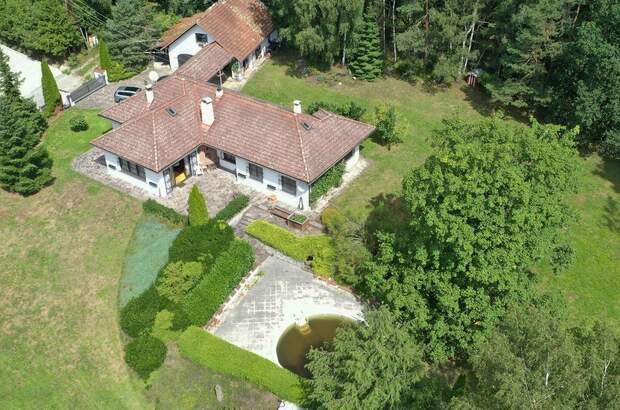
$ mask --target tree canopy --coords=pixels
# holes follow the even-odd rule
[[[338,329],[334,340],[321,349],[313,349],[308,354],[309,362],[307,366],[313,377],[306,382],[307,404],[310,408],[329,409],[374,409],[397,408],[405,402],[411,393],[412,386],[424,376],[427,367],[422,360],[422,348],[413,341],[406,330],[395,319],[394,315],[387,309],[382,309],[366,311],[366,324],[345,325]]]
[[[495,117],[478,121],[448,120],[433,139],[437,151],[427,159],[423,166],[410,172],[403,181],[403,198],[409,214],[408,225],[398,236],[390,232],[379,233],[375,260],[367,265],[363,273],[365,289],[370,297],[383,301],[409,325],[412,333],[428,343],[430,356],[435,362],[466,355],[478,347],[503,313],[508,301],[526,299],[530,288],[530,276],[527,269],[535,260],[549,255],[558,238],[558,231],[569,221],[571,213],[567,198],[576,187],[577,155],[573,142],[576,132],[552,125],[545,126],[533,121],[531,127],[513,125]]]

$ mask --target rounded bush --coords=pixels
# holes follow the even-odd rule
[[[78,115],[70,119],[69,124],[72,131],[77,132],[84,131],[88,129],[89,127],[88,123],[83,115]]]
[[[135,339],[125,346],[125,361],[131,368],[137,372],[139,376],[145,379],[149,376],[151,372],[159,368],[164,362],[167,352],[167,347],[161,340],[149,335],[144,335]]]
[[[165,301],[158,293],[154,285],[144,292],[144,293],[128,302],[126,306],[122,308],[121,312],[120,323],[121,327],[125,333],[132,337],[136,337],[149,332],[153,325],[158,312],[165,307]]]

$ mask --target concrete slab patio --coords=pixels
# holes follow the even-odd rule
[[[242,285],[236,293],[226,305],[209,330],[218,336],[240,347],[253,352],[278,364],[276,348],[279,339],[283,332],[299,318],[330,314],[343,316],[357,320],[362,319],[362,304],[349,292],[315,277],[312,272],[306,269],[303,264],[274,251]]]

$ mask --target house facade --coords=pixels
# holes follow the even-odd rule
[[[103,150],[108,172],[115,177],[140,187],[154,196],[166,196],[189,178],[202,176],[207,168],[218,167],[235,175],[236,181],[292,207],[309,209],[309,197],[313,183],[332,167],[344,160],[348,170],[358,161],[360,143],[375,130],[372,126],[322,110],[310,115],[302,112],[301,103],[297,100],[291,110],[229,90],[223,90],[210,83],[183,75],[179,72],[100,114],[114,122],[115,128],[93,141],[93,145]]]
[[[276,41],[277,35],[270,16],[265,6],[259,0],[220,0],[204,12],[185,18],[163,34],[158,47],[160,53],[166,55],[171,69],[175,71],[207,45],[216,42],[231,56],[231,65],[226,69],[231,75],[232,65],[237,61],[239,69],[236,75],[243,76],[245,72],[253,70],[263,59],[267,54],[271,42]]]

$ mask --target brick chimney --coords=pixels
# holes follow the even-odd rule
[[[147,84],[145,87],[145,92],[147,103],[150,105],[154,100],[154,93],[152,89],[153,88],[152,84]]]

